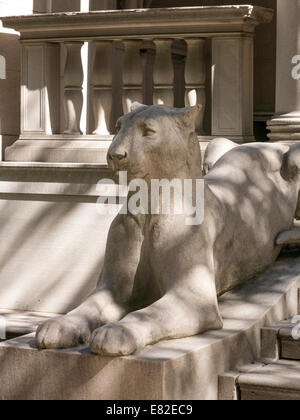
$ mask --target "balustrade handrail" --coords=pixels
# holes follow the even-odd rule
[[[273,10],[257,6],[243,5],[239,6],[208,6],[153,9],[143,9],[81,12],[46,14],[4,17],[2,21],[4,26],[14,29],[21,33],[21,39],[47,39],[68,38],[86,40],[96,37],[114,39],[120,38],[163,36],[193,36],[197,35],[208,36],[213,33],[223,34],[227,32],[242,31],[253,32],[256,25],[263,23],[269,23],[272,19],[274,14]]]

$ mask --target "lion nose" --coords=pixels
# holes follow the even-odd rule
[[[109,161],[110,161],[117,165],[120,163],[121,163],[127,159],[127,153],[125,152],[124,154],[116,153],[109,153],[108,156]]]

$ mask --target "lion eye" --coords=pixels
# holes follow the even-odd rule
[[[118,122],[115,127],[115,134],[118,134],[120,132],[121,128],[121,123]]]
[[[155,133],[156,135],[156,131],[153,129],[147,126],[144,126],[143,129],[143,136],[146,137],[150,137],[154,135]]]

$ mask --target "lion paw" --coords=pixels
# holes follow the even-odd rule
[[[112,323],[98,329],[92,334],[90,342],[90,347],[92,352],[104,356],[114,356],[112,357],[131,355],[144,346],[144,345],[137,336],[133,333],[133,329],[128,327],[124,324],[118,323]]]
[[[78,319],[74,320],[65,316],[49,320],[43,324],[39,327],[36,333],[36,337],[37,345],[39,349],[61,349],[72,348],[84,343],[88,341],[90,334],[89,330],[84,322]]]

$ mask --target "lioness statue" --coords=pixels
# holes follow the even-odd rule
[[[218,296],[251,279],[272,264],[281,252],[282,244],[276,243],[279,234],[292,228],[295,216],[300,216],[299,188],[300,146],[272,145],[255,143],[250,145],[236,146],[217,161],[205,178],[204,195],[205,218],[202,224],[190,225],[186,223],[186,214],[119,214],[114,221],[109,232],[104,266],[97,289],[82,305],[65,316],[47,322],[38,329],[36,337],[40,349],[70,348],[88,342],[93,353],[108,356],[129,355],[147,346],[163,340],[187,337],[222,328],[222,320],[218,305]],[[127,171],[129,179],[142,178],[149,186],[153,179],[199,180],[202,176],[200,147],[195,131],[195,123],[201,107],[176,109],[165,106],[135,106],[133,112],[121,118],[118,123],[118,131],[108,152],[108,164],[117,177],[120,171]]]

